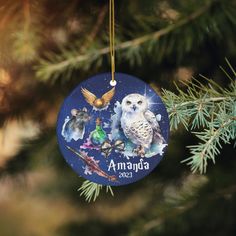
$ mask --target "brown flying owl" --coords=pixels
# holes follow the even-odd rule
[[[91,93],[91,92],[84,88],[81,89],[81,91],[86,101],[94,108],[100,110],[105,109],[109,104],[115,93],[115,87],[113,87],[113,88],[104,94],[103,94],[101,98],[97,98],[95,94]]]

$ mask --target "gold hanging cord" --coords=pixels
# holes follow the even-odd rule
[[[109,0],[109,28],[110,52],[111,68],[112,78],[112,82],[116,81],[115,80],[115,11],[114,0]]]

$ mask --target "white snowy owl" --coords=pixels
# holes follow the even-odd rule
[[[133,143],[137,145],[137,149],[133,150],[140,156],[145,156],[145,149],[149,149],[153,139],[158,139],[160,143],[165,143],[165,141],[161,134],[159,125],[156,116],[149,110],[148,106],[148,102],[146,98],[142,95],[138,94],[129,94],[122,100],[121,107],[121,127],[126,137]]]

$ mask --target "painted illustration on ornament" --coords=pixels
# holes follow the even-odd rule
[[[101,98],[97,98],[97,96],[88,90],[84,88],[81,89],[81,91],[84,97],[88,104],[92,106],[94,110],[100,110],[98,111],[105,110],[106,110],[110,103],[110,102],[113,97],[115,93],[115,87],[113,87],[113,88],[104,94],[103,94]]]
[[[107,141],[103,143],[100,149],[101,153],[106,157],[110,157],[109,156],[114,149],[115,152],[122,153],[125,151],[125,143],[121,140],[117,139],[114,143]]]
[[[117,177],[113,175],[110,175],[104,171],[103,171],[99,165],[100,160],[95,160],[94,157],[88,156],[88,153],[87,153],[83,151],[77,151],[74,149],[68,146],[67,145],[67,149],[74,153],[74,154],[84,162],[85,166],[83,167],[85,176],[86,175],[91,175],[94,173],[102,177],[106,178],[110,181],[115,182],[117,181]]]
[[[88,111],[85,107],[81,110],[73,109],[71,111],[71,117],[67,116],[67,117],[65,120],[63,125],[61,134],[64,138],[66,142],[71,142],[72,140],[77,141],[84,138],[85,128],[86,123],[88,123],[91,118],[88,113]]]
[[[95,123],[95,127],[90,133],[88,137],[84,143],[79,147],[82,149],[89,149],[100,150],[101,145],[106,141],[108,140],[108,136],[106,132],[104,130],[102,125],[102,121],[101,118],[97,117]]]
[[[73,90],[65,100],[60,111],[57,124],[57,133],[60,149],[67,162],[77,174],[93,182],[104,185],[117,186],[132,183],[144,177],[152,171],[159,163],[162,160],[164,152],[167,146],[169,131],[169,120],[167,111],[161,99],[150,86],[135,77],[120,73],[115,73],[115,78],[117,83],[115,87],[110,86],[111,77],[111,73],[106,73],[91,78],[83,82]]]
[[[96,126],[94,130],[90,133],[84,144],[79,147],[82,149],[91,149],[96,150],[102,152],[100,153],[106,157],[107,157],[111,154],[112,150],[114,150],[118,152],[123,152],[125,149],[125,145],[123,141],[121,140],[116,140],[113,144],[112,141],[109,139],[109,135],[104,131],[106,130],[103,129],[102,120],[101,118],[97,118],[96,121]]]
[[[163,155],[163,150],[167,145],[165,140],[162,135],[160,128],[159,121],[162,119],[160,114],[155,115],[149,108],[148,101],[146,97],[142,95],[137,93],[133,93],[128,95],[124,97],[120,104],[119,100],[115,103],[114,114],[111,118],[112,122],[111,127],[111,138],[114,140],[123,140],[126,146],[124,154],[129,157],[132,156],[151,157],[158,154]]]
[[[130,94],[124,97],[121,102],[117,101],[114,108],[114,113],[111,117],[110,124],[110,134],[107,134],[104,130],[102,124],[102,119],[98,117],[96,120],[96,126],[84,143],[79,147],[82,149],[93,149],[101,152],[105,157],[109,157],[113,149],[114,150],[121,153],[127,157],[133,157],[137,156],[144,157],[151,157],[158,154],[163,155],[163,149],[168,145],[162,135],[159,123],[162,119],[160,114],[155,115],[149,108],[149,103],[146,97],[137,93],[133,94]]]

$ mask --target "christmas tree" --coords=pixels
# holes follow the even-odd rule
[[[235,31],[236,19],[236,2],[232,0],[166,1],[116,0],[116,70],[137,76],[151,85],[163,99],[169,113],[171,125],[171,135],[168,150],[162,162],[151,175],[132,185],[114,188],[97,185],[78,177],[65,162],[59,151],[55,131],[57,115],[63,100],[78,83],[95,74],[110,70],[109,48],[108,1],[86,1],[13,0],[0,2],[0,115],[1,126],[0,133],[0,204],[1,208],[0,221],[0,235],[43,235],[128,235],[235,235],[236,231],[235,211],[236,201],[235,169],[236,105],[235,63],[236,59]]]

